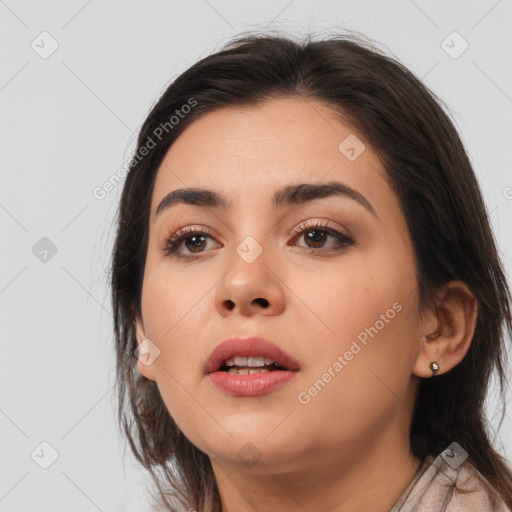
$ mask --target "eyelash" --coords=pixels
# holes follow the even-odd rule
[[[212,233],[210,229],[199,230],[192,227],[185,228],[182,232],[180,226],[180,230],[174,235],[165,240],[163,250],[165,255],[180,259],[195,259],[201,256],[199,252],[197,256],[191,255],[183,255],[178,252],[181,243],[192,236],[204,235],[213,239]],[[354,245],[354,241],[346,235],[341,233],[335,229],[330,227],[326,224],[322,224],[317,221],[310,223],[306,221],[299,226],[294,232],[293,239],[299,238],[309,231],[319,231],[332,236],[339,241],[338,247],[334,249],[335,252],[340,251],[346,247]],[[329,252],[329,250],[313,249],[309,249],[311,253],[320,253]]]

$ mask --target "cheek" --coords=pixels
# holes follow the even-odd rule
[[[194,425],[204,421],[199,403],[195,398],[199,367],[196,362],[205,356],[201,350],[201,331],[204,324],[203,311],[207,302],[212,297],[204,295],[210,287],[206,287],[192,284],[188,278],[174,276],[167,270],[158,272],[154,267],[151,272],[146,273],[142,294],[142,311],[147,335],[160,351],[159,357],[154,361],[155,369],[155,379],[161,396],[169,413],[180,428],[188,433],[194,430]]]
[[[333,382],[327,385],[340,399],[343,395],[349,404],[354,397],[354,412],[365,414],[363,403],[381,400],[382,393],[393,397],[393,392],[401,396],[406,394],[415,359],[418,351],[416,323],[417,298],[414,268],[406,253],[401,258],[388,248],[380,251],[373,250],[371,254],[361,251],[343,259],[343,263],[335,272],[331,268],[323,272],[322,268],[307,282],[289,277],[290,287],[301,297],[305,297],[305,306],[298,301],[293,324],[303,326],[295,332],[301,339],[301,346],[295,346],[308,362],[309,387],[320,378],[319,388],[326,382]],[[336,404],[336,397],[325,393],[326,405],[332,398]],[[330,378],[328,370],[337,377]]]
[[[373,314],[368,314],[368,306],[360,310],[357,315],[351,316],[341,309],[337,317],[333,317],[333,325],[339,334],[335,342],[325,343],[318,342],[311,352],[311,363],[303,377],[300,388],[295,398],[299,415],[294,416],[310,433],[323,432],[323,438],[327,445],[334,439],[349,449],[353,448],[356,452],[362,449],[358,441],[371,439],[377,429],[384,429],[398,415],[407,415],[412,408],[409,388],[412,368],[415,356],[412,340],[414,335],[414,313],[412,304],[403,304],[399,301],[394,301],[395,308],[385,299],[380,307],[372,302]],[[379,317],[384,314],[384,321]]]
[[[155,266],[145,274],[142,295],[142,314],[146,330],[146,336],[157,345],[160,351],[160,355],[155,362],[157,370],[161,372],[165,369],[172,374],[186,374],[186,362],[198,357],[199,334],[204,320],[202,311],[209,298],[208,291],[210,287],[203,283],[194,282],[194,277],[187,274],[175,275],[162,265],[159,267]]]
[[[373,246],[372,250],[359,249],[341,256],[338,261],[334,260],[311,264],[308,268],[296,266],[282,275],[290,291],[287,315],[296,315],[296,325],[302,325],[310,334],[315,333],[324,344],[335,343],[342,344],[378,322],[378,331],[382,330],[381,314],[386,315],[386,331],[390,330],[387,326],[397,315],[395,303],[403,304],[405,300],[410,301],[408,294],[415,289],[415,277],[409,261],[402,259],[398,260],[395,253],[386,248],[378,250]],[[298,330],[297,335],[301,334],[303,330]]]

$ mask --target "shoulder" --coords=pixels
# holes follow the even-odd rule
[[[418,473],[390,512],[483,512],[511,512],[498,494],[487,481],[466,459],[462,452],[449,448],[436,457],[428,456],[424,462]]]

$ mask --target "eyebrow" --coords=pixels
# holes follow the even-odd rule
[[[378,217],[372,204],[358,191],[342,183],[334,181],[322,184],[308,183],[289,185],[275,191],[271,200],[271,207],[276,208],[283,208],[289,206],[307,203],[316,199],[337,196],[345,197],[356,201],[368,210],[373,216]],[[165,210],[179,203],[227,211],[231,208],[231,203],[221,194],[213,190],[195,187],[178,189],[168,193],[162,200],[155,211],[155,217]]]

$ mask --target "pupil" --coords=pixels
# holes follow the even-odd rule
[[[307,238],[315,244],[316,244],[315,247],[323,245],[323,239],[326,235],[327,234],[319,230],[312,230],[308,232],[307,237]],[[320,235],[320,240],[318,240],[316,236],[314,234]]]
[[[191,240],[198,242],[198,241],[202,244],[204,245],[204,238],[206,237],[194,235],[187,240],[187,244],[188,246],[188,241],[192,241]],[[200,245],[201,246],[196,245],[192,245],[192,247],[187,247],[190,249],[199,249],[204,248]]]

